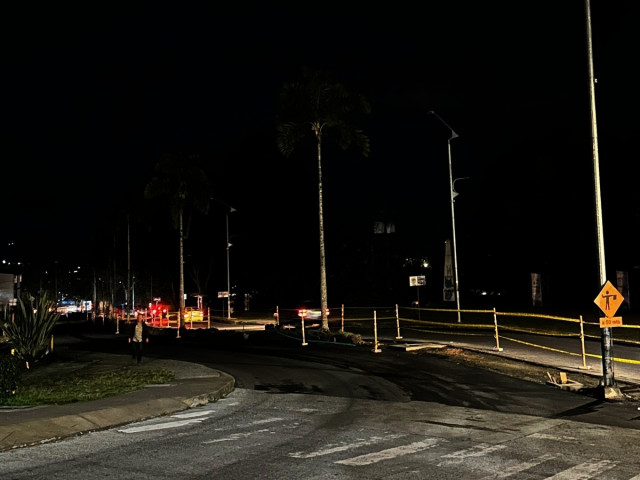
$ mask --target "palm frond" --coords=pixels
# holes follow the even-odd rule
[[[199,164],[197,155],[177,153],[179,154],[165,154],[155,166],[155,174],[145,187],[144,193],[145,199],[163,199],[169,203],[169,208],[174,228],[178,228],[178,220],[182,212],[187,208],[192,208],[206,215],[209,209],[210,204],[209,200],[211,187],[210,182],[206,174]]]
[[[278,134],[277,139],[277,145],[282,154],[287,157],[291,155],[296,147],[308,133],[309,129],[308,124],[304,127],[298,123],[292,122],[285,122],[278,125],[277,130]]]
[[[351,93],[344,84],[336,81],[328,73],[304,69],[302,80],[290,82],[283,85],[280,92],[280,102],[277,120],[277,145],[282,154],[288,157],[305,137],[312,133],[310,125],[322,125],[323,136],[336,139],[339,146],[344,149],[355,147],[367,158],[370,150],[369,140],[363,130],[354,126],[354,121],[359,115],[371,113],[371,106],[363,95]]]

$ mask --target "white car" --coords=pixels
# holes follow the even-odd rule
[[[322,312],[321,308],[298,308],[298,316],[302,318],[303,316],[305,320],[317,320],[322,318]],[[326,310],[327,316],[330,314],[329,309]]]

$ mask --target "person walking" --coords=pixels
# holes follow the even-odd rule
[[[143,347],[144,343],[149,343],[148,327],[140,314],[137,318],[137,322],[132,327],[129,335],[128,342],[133,346],[132,356],[137,362],[137,364],[140,364],[142,360]]]

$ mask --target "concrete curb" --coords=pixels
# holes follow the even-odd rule
[[[219,375],[183,380],[163,387],[173,390],[167,395],[163,391],[161,397],[152,392],[158,385],[117,397],[91,402],[84,406],[76,413],[63,414],[66,406],[34,407],[34,411],[39,418],[0,426],[0,451],[46,443],[73,436],[116,427],[134,422],[167,415],[217,401],[231,393],[235,387],[235,378],[220,371]],[[49,415],[37,415],[40,411],[44,412],[49,408]]]

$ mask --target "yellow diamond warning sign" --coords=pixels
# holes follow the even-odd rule
[[[601,309],[607,318],[611,318],[614,317],[618,309],[624,300],[624,298],[616,288],[608,280],[603,287],[599,295],[594,299],[594,303]]]

